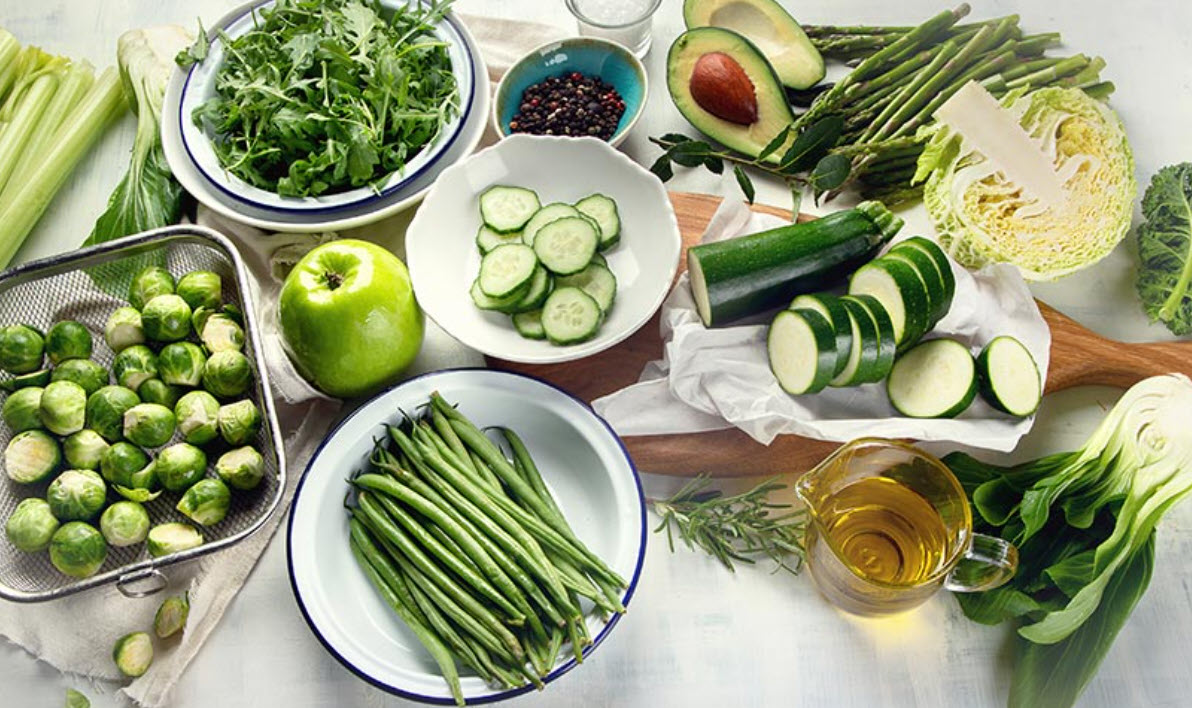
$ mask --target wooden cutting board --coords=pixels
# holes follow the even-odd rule
[[[770,446],[761,445],[736,428],[710,433],[628,437],[623,439],[638,468],[647,472],[687,476],[704,472],[716,476],[768,475],[809,470],[840,444],[790,435],[779,436]],[[1103,338],[1041,302],[1038,306],[1051,329],[1052,341],[1049,369],[1045,389],[1048,393],[1079,385],[1106,385],[1125,388],[1149,376],[1179,371],[1192,376],[1192,342],[1129,344]],[[603,352],[578,361],[547,365],[530,365],[490,359],[490,366],[531,374],[555,384],[589,402],[636,382],[645,364],[662,356],[658,314],[627,340]],[[720,201],[719,197],[685,193],[670,193],[683,238],[683,250],[698,241]],[[789,219],[790,211],[757,204],[753,209]]]

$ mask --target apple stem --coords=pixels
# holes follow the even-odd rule
[[[341,274],[334,272],[329,272],[324,274],[324,278],[329,289],[334,290],[341,286],[344,279]]]

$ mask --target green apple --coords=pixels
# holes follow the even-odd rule
[[[278,307],[281,334],[288,354],[301,375],[326,394],[342,398],[358,397],[394,381],[418,354],[424,337],[424,316],[416,302],[405,264],[385,248],[365,241],[346,239],[323,244],[310,251],[295,265],[282,286]]]

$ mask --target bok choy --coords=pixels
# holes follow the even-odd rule
[[[1011,467],[990,466],[959,452],[944,458],[972,499],[978,531],[999,535],[1019,546],[1020,565],[1016,577],[1004,587],[982,593],[957,596],[968,618],[993,625],[1010,619],[1019,622],[1016,658],[1009,706],[1071,706],[1092,677],[1149,581],[1153,564],[1155,527],[1164,514],[1192,491],[1192,431],[1186,425],[1192,417],[1192,381],[1181,374],[1148,378],[1127,391],[1080,450],[1053,455]]]

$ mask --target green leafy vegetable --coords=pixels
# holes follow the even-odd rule
[[[449,2],[411,3],[384,14],[377,0],[292,0],[259,12],[256,27],[234,40],[218,32],[226,57],[218,70],[216,96],[196,108],[193,118],[211,137],[220,164],[248,184],[286,196],[304,197],[339,192],[381,182],[437,139],[445,125],[458,113],[460,96],[445,43],[432,35],[433,26],[445,13]],[[201,59],[193,49],[182,58],[184,63]]]
[[[1144,380],[1127,391],[1082,448],[1009,467],[987,465],[959,452],[944,458],[973,500],[976,531],[999,535],[1018,545],[1020,564],[1012,582],[989,592],[957,596],[968,618],[992,625],[1009,619],[1020,623],[1010,706],[1070,706],[1091,678],[1149,581],[1154,551],[1154,530],[1162,515],[1192,491],[1192,436],[1185,425],[1192,413],[1192,380],[1173,373]]]
[[[1192,220],[1192,163],[1183,163],[1163,168],[1155,174],[1142,200],[1143,223],[1138,229],[1139,272],[1136,286],[1145,310],[1152,321],[1162,321],[1174,334],[1185,335],[1192,332]]]

